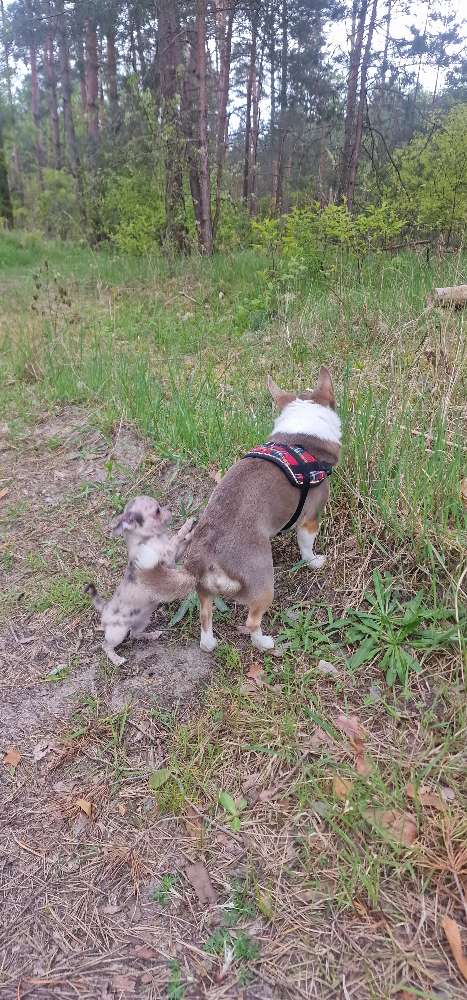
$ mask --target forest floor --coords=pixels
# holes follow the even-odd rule
[[[465,261],[393,260],[353,281],[291,294],[275,315],[262,312],[265,262],[249,253],[230,261],[132,262],[19,236],[0,238],[0,334],[3,340],[0,441],[0,661],[1,710],[0,995],[9,998],[259,998],[417,998],[455,1000],[465,996],[467,936],[467,816],[461,478],[462,316],[426,311],[429,285],[465,279]],[[108,536],[108,521],[133,493],[153,493],[173,507],[176,523],[205,504],[217,474],[254,441],[263,440],[272,419],[263,381],[269,367],[280,384],[309,384],[324,359],[333,367],[345,427],[344,458],[319,542],[329,561],[319,574],[301,566],[294,536],[275,539],[276,599],[269,620],[283,655],[260,657],[237,632],[242,609],[219,609],[214,626],[221,643],[213,656],[199,652],[194,604],[158,643],[126,645],[126,665],[115,669],[101,653],[94,614],[82,592],[88,578],[109,594],[124,567],[124,546]],[[415,657],[390,687],[381,663],[392,643]],[[375,643],[372,657],[358,665],[357,612],[366,611]],[[163,629],[177,608],[156,612]],[[421,591],[421,605],[408,604]]]

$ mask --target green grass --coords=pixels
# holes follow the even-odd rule
[[[267,260],[253,250],[213,258],[171,262],[157,257],[142,260],[43,242],[36,236],[1,234],[0,253],[12,292],[11,308],[2,319],[5,400],[31,397],[31,382],[46,403],[83,402],[98,409],[105,422],[129,417],[152,441],[159,455],[223,469],[253,444],[265,438],[271,427],[272,409],[264,384],[269,370],[282,385],[301,387],[311,383],[321,362],[327,361],[333,370],[344,429],[343,460],[333,480],[333,500],[348,509],[357,538],[372,531],[384,547],[389,530],[392,544],[415,546],[428,571],[451,572],[465,540],[460,488],[464,459],[460,414],[465,383],[463,374],[462,315],[426,311],[426,297],[432,286],[465,279],[467,259],[453,255],[427,264],[425,257],[408,252],[395,257],[372,256],[360,268],[338,257],[334,273],[277,298],[274,317],[267,310],[269,282]],[[24,317],[18,325],[14,296],[19,296]],[[58,288],[65,288],[72,306],[64,308]],[[435,369],[424,349],[437,351]],[[35,312],[30,312],[34,287],[38,286]]]

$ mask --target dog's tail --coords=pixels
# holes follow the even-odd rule
[[[95,587],[92,583],[86,583],[84,587],[84,593],[88,594],[96,610],[100,612],[102,611],[106,603],[98,594]]]

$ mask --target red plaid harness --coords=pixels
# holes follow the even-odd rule
[[[310,488],[317,486],[327,478],[332,472],[332,467],[316,458],[299,445],[291,446],[271,441],[264,445],[259,445],[246,454],[243,458],[255,458],[271,462],[278,466],[286,476],[291,484],[300,490],[300,498],[294,514],[280,532],[286,531],[296,523],[305,503]]]

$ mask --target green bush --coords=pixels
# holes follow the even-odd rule
[[[277,278],[283,284],[296,284],[302,278],[316,277],[330,271],[335,263],[336,249],[344,250],[348,255],[361,259],[369,252],[376,250],[398,235],[405,225],[405,219],[398,214],[386,199],[378,206],[369,206],[363,213],[352,215],[345,204],[330,204],[322,209],[317,201],[304,208],[295,207],[289,214],[277,219],[266,219],[252,222],[255,244],[269,255]]]
[[[448,242],[455,237],[459,242],[464,238],[467,225],[467,104],[460,104],[442,118],[434,118],[429,124],[426,134],[418,135],[404,148],[396,151],[393,158],[397,168],[392,172],[387,191],[388,196],[392,199],[394,210],[406,218],[417,231],[441,233]]]
[[[58,171],[51,168],[45,168],[43,172],[43,186],[41,190],[36,179],[30,178],[25,186],[24,204],[15,208],[15,219],[17,227],[32,230],[40,230],[50,237],[62,239],[79,240],[82,235],[73,179],[70,174],[63,170]]]
[[[100,205],[100,218],[104,232],[121,252],[142,255],[156,248],[163,240],[165,225],[164,195],[158,178],[141,171],[135,171],[129,174],[121,176],[111,176],[107,181]]]

